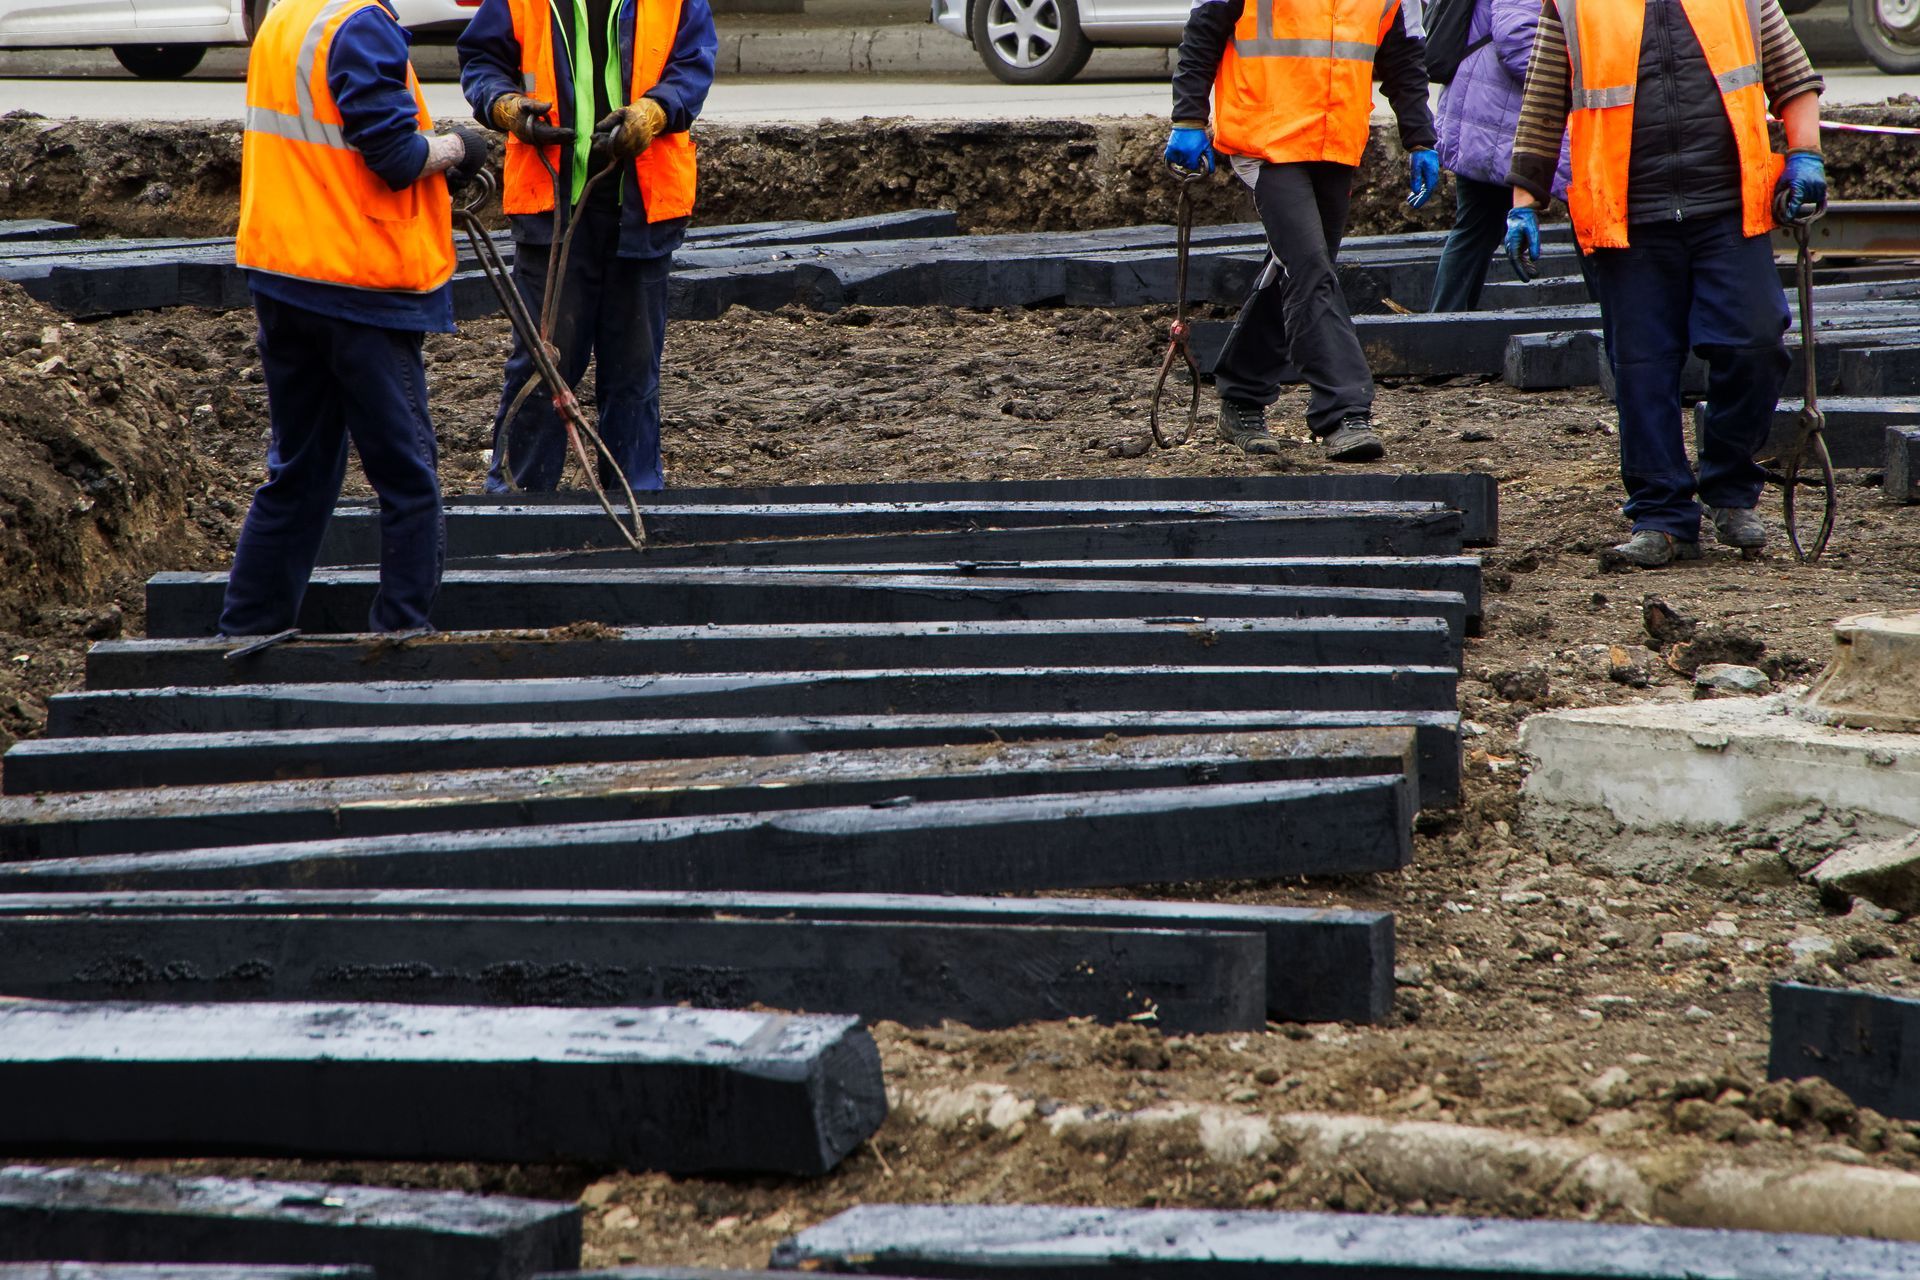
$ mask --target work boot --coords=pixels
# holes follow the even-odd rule
[[[1282,452],[1279,442],[1267,431],[1265,405],[1221,398],[1218,420],[1218,436],[1224,441],[1237,446],[1249,455],[1273,455]]]
[[[1706,508],[1719,543],[1728,547],[1746,550],[1759,550],[1767,544],[1767,533],[1754,508],[1723,508],[1710,506]]]
[[[1642,530],[1633,534],[1627,542],[1614,546],[1601,555],[1603,566],[1629,565],[1644,568],[1659,568],[1678,561],[1700,559],[1701,552],[1697,541],[1685,541],[1657,530]]]
[[[1364,415],[1352,415],[1343,420],[1337,429],[1324,438],[1322,442],[1329,460],[1340,462],[1368,462],[1382,458],[1386,449],[1370,418]]]

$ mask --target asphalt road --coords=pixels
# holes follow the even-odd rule
[[[1079,82],[1061,86],[1015,87],[989,79],[984,72],[974,76],[831,79],[815,76],[722,79],[714,88],[705,112],[707,119],[740,123],[809,122],[880,117],[981,120],[1067,117],[1164,115],[1169,105],[1165,78]],[[239,76],[207,73],[162,86],[111,73],[85,77],[5,77],[6,65],[0,61],[0,113],[23,108],[52,118],[133,119],[238,119],[245,101]],[[1920,94],[1920,76],[1887,76],[1869,67],[1828,70],[1828,103],[1872,103],[1899,94]],[[455,119],[468,111],[455,83],[429,79],[426,90],[429,107],[438,119]]]

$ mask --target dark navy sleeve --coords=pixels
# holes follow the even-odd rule
[[[343,135],[380,179],[397,192],[417,181],[428,155],[428,141],[419,132],[418,107],[408,82],[410,38],[404,28],[382,7],[370,6],[351,15],[336,30],[327,59],[328,84],[343,120]]]
[[[659,82],[645,93],[661,105],[667,116],[666,132],[682,132],[688,130],[701,111],[714,79],[717,50],[717,35],[709,0],[684,0],[674,42]]]
[[[461,69],[461,89],[479,123],[490,128],[494,127],[489,113],[492,105],[501,95],[511,92],[524,92],[521,76],[522,50],[515,34],[509,0],[483,0],[456,43]]]
[[[1211,117],[1210,98],[1224,52],[1243,13],[1245,0],[1195,0],[1183,32],[1173,83],[1173,120],[1206,122]]]
[[[1382,90],[1396,116],[1402,147],[1408,150],[1435,147],[1437,138],[1429,106],[1429,84],[1425,68],[1425,40],[1408,34],[1404,12],[1397,13],[1377,52],[1376,67]]]

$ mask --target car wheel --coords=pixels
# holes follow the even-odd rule
[[[268,14],[279,2],[279,0],[247,0],[243,10],[245,17],[247,34],[250,41],[256,35]]]
[[[177,79],[193,71],[202,62],[207,46],[198,44],[167,44],[163,45],[114,45],[111,50],[123,67],[137,77],[148,79]]]
[[[1871,61],[1884,72],[1895,74],[1920,73],[1920,0],[1851,0],[1850,15],[1853,31]]]
[[[1003,81],[1015,84],[1048,84],[1069,81],[1083,69],[1093,49],[1080,26],[1075,0],[975,0],[972,16],[973,41],[990,73]]]

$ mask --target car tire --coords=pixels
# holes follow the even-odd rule
[[[1069,81],[1084,68],[1093,50],[1080,25],[1075,0],[975,0],[970,14],[973,42],[988,70],[997,78],[1010,84],[1054,84]]]
[[[246,0],[243,10],[245,21],[246,31],[249,41],[257,34],[267,15],[280,0]]]
[[[114,45],[111,50],[123,67],[137,77],[144,79],[178,79],[193,71],[203,59],[207,46],[200,44],[165,44],[161,45]]]
[[[1911,74],[1920,71],[1920,0],[1850,0],[1851,25],[1856,37],[1869,58],[1881,71],[1892,74]]]

